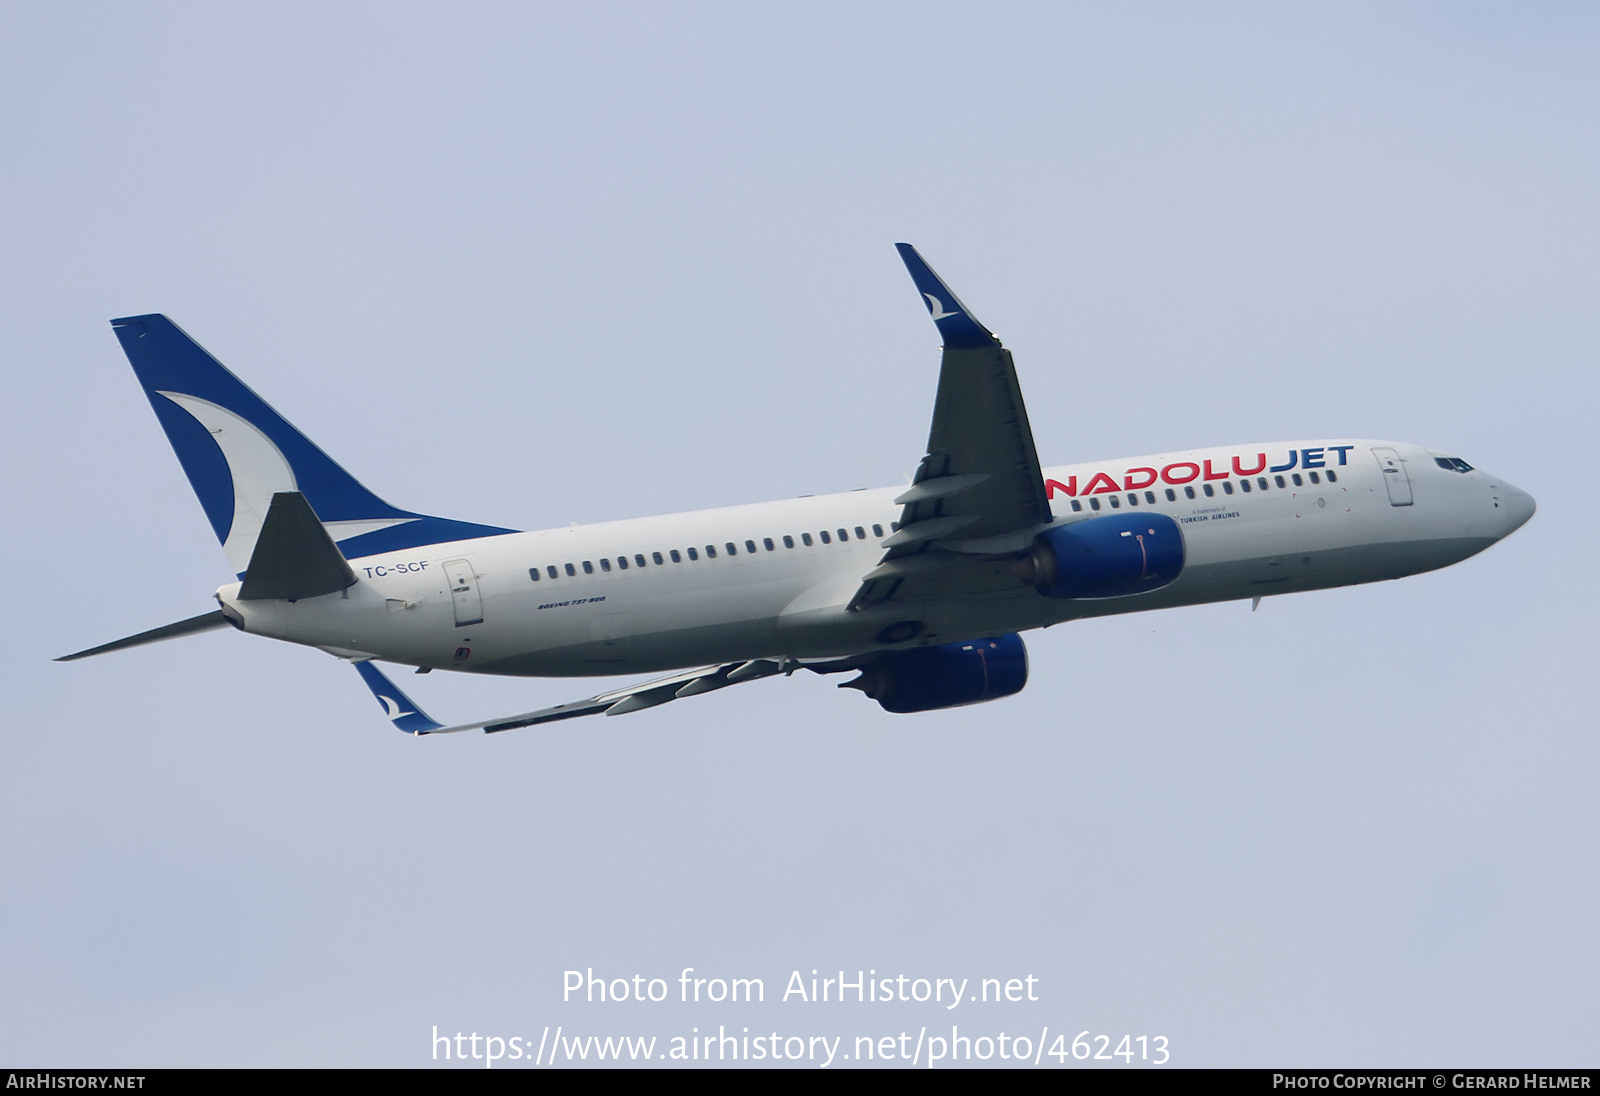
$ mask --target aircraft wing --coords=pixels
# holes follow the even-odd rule
[[[883,541],[886,553],[878,566],[866,575],[848,607],[855,610],[888,601],[1017,591],[1022,582],[971,559],[975,555],[1020,551],[1051,516],[1043,477],[1011,354],[970,312],[909,244],[896,245],[945,342],[928,446],[910,488],[894,500],[903,507],[898,530]]]
[[[356,668],[397,729],[415,735],[478,730],[492,733],[594,714],[621,715],[748,681],[771,676],[796,668],[794,662],[786,666],[774,660],[759,660],[707,667],[633,685],[581,700],[534,711],[447,727],[430,718],[371,661],[356,662]]]

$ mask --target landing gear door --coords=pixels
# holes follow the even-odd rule
[[[1382,470],[1391,506],[1409,506],[1413,504],[1412,488],[1402,460],[1394,449],[1385,447],[1373,447],[1373,452]]]
[[[481,595],[478,588],[477,577],[470,562],[463,558],[442,563],[449,583],[457,627],[481,623],[483,619]]]

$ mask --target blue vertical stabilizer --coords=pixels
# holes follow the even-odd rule
[[[305,499],[346,558],[443,542],[508,533],[514,530],[423,515],[394,507],[368,490],[164,315],[146,315],[112,320],[113,328],[236,573],[244,573],[274,494],[298,491]]]

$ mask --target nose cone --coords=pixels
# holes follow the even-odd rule
[[[1501,482],[1501,508],[1504,514],[1504,529],[1502,536],[1507,535],[1524,525],[1536,512],[1536,504],[1531,495],[1507,483]]]

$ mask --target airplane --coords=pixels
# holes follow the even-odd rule
[[[224,627],[312,647],[352,663],[396,728],[416,736],[478,729],[490,733],[594,714],[621,715],[765,677],[856,672],[839,687],[857,689],[892,714],[916,713],[990,701],[1019,693],[1029,673],[1021,632],[1083,618],[1271,596],[1399,578],[1444,567],[1473,556],[1524,525],[1536,510],[1531,495],[1453,455],[1413,444],[1344,437],[1229,446],[1041,468],[1011,355],[908,243],[895,245],[944,343],[927,449],[909,485],[529,532],[410,512],[376,497],[162,314],[110,321],[236,575],[214,592],[217,610],[56,659],[64,662]],[[557,706],[447,727],[432,719],[374,664],[379,660],[432,671],[540,677],[670,674]]]

